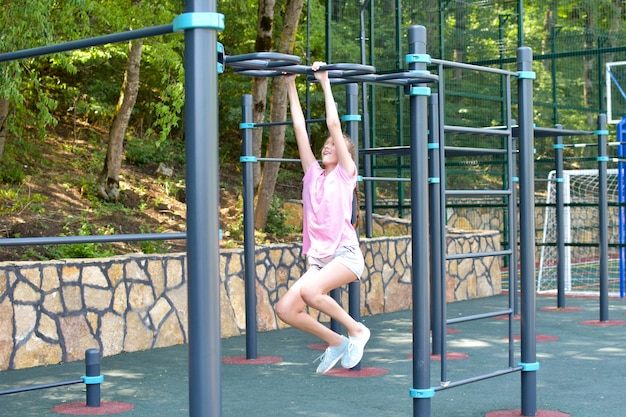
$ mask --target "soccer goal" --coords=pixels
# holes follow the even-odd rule
[[[607,108],[607,122],[613,124],[619,123],[626,114],[626,61],[622,61],[618,62],[614,62],[606,63],[605,70],[606,94],[605,93]]]
[[[556,188],[555,170],[549,173],[543,229],[543,233],[539,241],[541,242],[539,267],[537,275],[537,292],[553,292],[557,290],[557,264],[561,261],[564,268],[565,288],[566,293],[598,294],[600,283],[599,263],[600,257],[599,244],[598,169],[563,171],[563,193],[564,211],[563,215],[565,251],[562,260],[558,258],[556,243],[557,239]],[[609,206],[608,218],[609,254],[609,293],[618,296],[620,289],[620,265],[619,256],[620,226],[618,200],[618,189],[619,185],[617,169],[608,169],[607,174],[607,186]]]

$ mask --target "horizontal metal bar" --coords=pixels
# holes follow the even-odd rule
[[[0,391],[0,396],[18,393],[31,391],[51,388],[70,385],[78,384],[84,382],[82,378],[81,379],[66,381],[43,384],[25,387],[9,389]]]
[[[505,315],[509,315],[513,313],[513,311],[510,307],[509,309],[498,311],[486,313],[472,315],[459,317],[450,319],[447,319],[446,323],[447,325],[461,323],[489,318]]]
[[[162,35],[173,33],[173,24],[169,24],[159,26],[139,29],[112,34],[80,40],[22,50],[13,52],[9,52],[0,54],[0,62],[10,61],[19,59],[30,58],[56,53],[104,45],[112,43],[117,43],[137,39]]]
[[[460,386],[504,375],[520,371],[523,369],[520,365],[516,367],[508,368],[477,376],[464,379],[456,381],[448,382],[442,382],[442,385],[433,389],[436,391],[438,391]]]
[[[444,133],[459,134],[469,134],[473,135],[494,136],[498,136],[503,137],[511,135],[512,131],[508,129],[504,128],[498,128],[486,127],[480,128],[460,126],[448,125],[444,125]]]
[[[292,125],[293,122],[290,120],[285,120],[287,121],[277,122],[267,122],[253,123],[253,127],[255,128],[266,127],[277,126],[288,125]],[[324,122],[327,120],[324,118],[321,118],[317,119],[307,119],[305,122],[309,124],[316,123]]]
[[[364,181],[376,181],[397,182],[409,182],[412,180],[409,178],[387,177],[362,177],[360,178]]]
[[[512,254],[512,250],[498,250],[500,251],[478,252],[474,253],[470,253],[454,254],[446,255],[445,260],[453,260],[475,258],[487,257],[494,256],[507,256]]]
[[[287,163],[294,162],[301,162],[301,160],[300,159],[280,158],[257,158],[258,161],[263,162],[283,162]]]
[[[478,195],[483,196],[505,196],[511,194],[511,190],[446,190],[445,194],[451,196],[474,196]]]
[[[110,242],[123,242],[146,241],[175,240],[182,240],[186,239],[186,232],[178,233],[158,233],[136,234],[103,235],[83,236],[64,236],[42,237],[6,238],[0,240],[0,247],[19,246],[31,246],[48,245],[71,244],[97,243]]]
[[[459,147],[445,146],[445,156],[450,157],[474,156],[491,155],[504,155],[508,154],[508,150],[506,149],[487,148],[465,147]]]
[[[485,72],[503,75],[517,76],[519,74],[517,72],[496,68],[487,67],[464,63],[459,62],[455,62],[432,58],[431,61],[432,64],[441,65],[445,67],[455,68],[459,68],[478,71],[481,72]]]

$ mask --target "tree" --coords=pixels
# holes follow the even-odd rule
[[[16,0],[5,3],[0,10],[0,21],[5,22],[0,39],[0,51],[9,52],[46,45],[89,30],[88,15],[91,8],[88,1],[59,2],[52,0],[41,0],[35,1]],[[57,103],[42,84],[40,71],[41,63],[50,60],[50,57],[40,57],[0,63],[0,169],[16,162],[3,157],[7,141],[12,135],[23,136],[24,126],[35,125],[42,134],[46,126],[57,124],[52,112],[56,107]],[[58,61],[67,69],[71,71],[71,64],[61,57]],[[29,103],[37,109],[36,113],[29,108]],[[29,97],[34,99],[35,103],[29,102]],[[17,170],[21,169],[19,165],[15,165]]]
[[[267,218],[275,188],[280,163],[271,162],[264,165],[258,189],[255,214],[255,227],[260,230],[264,229],[267,222]],[[303,5],[303,0],[287,0],[278,46],[278,52],[288,54],[293,53],[298,25]],[[270,121],[284,121],[286,117],[287,102],[286,95],[286,87],[281,77],[275,77],[272,81],[272,93],[270,111]],[[270,133],[269,142],[266,154],[268,158],[279,158],[283,156],[285,141],[285,125],[270,127]],[[253,99],[254,103],[258,101]]]
[[[97,187],[99,195],[106,200],[117,201],[119,197],[119,175],[122,163],[124,138],[131,114],[135,104],[139,88],[141,55],[142,53],[143,41],[138,40],[130,43],[127,65],[121,92],[113,122],[109,132],[109,140],[107,149],[107,153],[103,169],[98,179],[98,183]]]

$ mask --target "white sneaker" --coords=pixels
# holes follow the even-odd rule
[[[338,346],[329,346],[322,355],[318,358],[321,362],[318,367],[316,371],[317,374],[324,374],[334,367],[338,361],[342,359],[348,348],[349,344],[349,339],[342,335],[342,343]]]
[[[362,329],[361,335],[357,337],[349,337],[349,344],[345,354],[342,359],[341,365],[345,368],[352,368],[356,366],[361,360],[364,352],[364,348],[370,337],[371,333],[369,329],[361,323],[359,325]]]

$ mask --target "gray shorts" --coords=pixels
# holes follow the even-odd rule
[[[364,258],[359,246],[342,246],[337,249],[334,255],[321,259],[308,256],[307,258],[310,267],[319,270],[329,263],[334,259],[337,259],[355,274],[359,280],[364,270]]]

